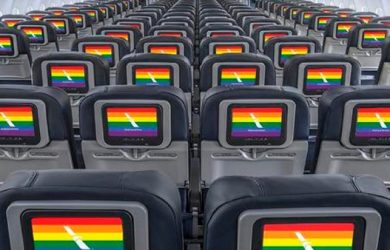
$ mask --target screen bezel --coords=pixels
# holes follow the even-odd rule
[[[88,14],[79,13],[77,14],[66,14],[66,16],[70,17],[74,22],[76,26],[77,29],[85,29],[86,27],[86,20],[85,15],[86,15]],[[80,26],[73,18],[77,16],[82,17],[82,23]]]
[[[315,28],[316,31],[321,31],[321,32],[325,31],[327,26],[332,20],[333,19],[339,17],[335,15],[336,16],[318,16],[316,17]],[[329,21],[328,19],[327,23],[324,28],[320,28],[319,26],[320,19],[322,19],[323,18],[329,18]]]
[[[158,36],[173,37],[187,37],[187,35],[185,31],[181,31],[167,30],[157,30],[154,32],[154,36]],[[175,33],[179,34],[179,36],[173,35],[167,35],[163,33]]]
[[[68,94],[79,95],[83,95],[87,94],[90,89],[89,87],[90,85],[89,78],[90,80],[89,73],[89,66],[84,63],[67,63],[61,62],[63,63],[49,63],[46,65],[48,84],[48,86],[52,87],[56,87],[61,89],[68,93]],[[84,70],[85,76],[85,87],[81,88],[69,88],[67,87],[65,88],[54,86],[53,85],[51,73],[52,66],[82,66]]]
[[[27,19],[23,18],[2,18],[0,21],[4,23],[5,24],[7,28],[12,28],[19,23],[25,21],[27,21]],[[19,21],[12,26],[9,26],[7,23],[7,21]]]
[[[259,85],[260,73],[260,68],[256,65],[237,65],[235,66],[231,65],[227,65],[225,64],[218,67],[218,86],[230,87],[231,86],[243,86],[241,87],[250,86],[254,86]],[[254,84],[248,85],[242,84],[244,85],[235,84],[225,85],[221,85],[222,75],[224,69],[230,69],[232,68],[237,68],[248,69],[246,68],[255,69],[256,71],[256,76],[254,80]]]
[[[311,217],[299,218],[265,218],[257,220],[253,225],[252,233],[252,250],[263,250],[263,241],[264,226],[268,224],[281,224],[308,223],[323,223],[327,224],[336,223],[350,223],[354,224],[355,228],[353,239],[353,250],[364,250],[364,237],[366,229],[366,222],[364,218],[360,217]]]
[[[114,210],[102,210],[98,211],[94,210],[77,210],[73,211],[65,210],[45,210],[25,210],[21,216],[22,226],[22,232],[25,250],[33,250],[35,249],[33,241],[32,223],[31,219],[42,217],[81,217],[85,216],[86,218],[91,217],[118,217],[122,219],[123,234],[124,238],[124,250],[134,250],[134,222],[133,217],[130,213],[126,211]]]
[[[134,65],[136,66],[132,67],[133,72],[132,75],[133,79],[132,80],[133,85],[140,86],[158,86],[169,87],[167,86],[160,85],[156,84],[153,84],[139,85],[136,83],[137,69],[141,69],[154,68],[168,69],[169,71],[170,78],[169,81],[169,86],[174,86],[174,79],[175,75],[174,74],[174,70],[172,66],[168,65]]]
[[[246,50],[247,44],[230,43],[216,43],[212,44],[209,45],[212,45],[212,51],[211,49],[210,53],[216,55],[231,54],[231,53],[227,53],[217,54],[216,52],[219,46],[239,46],[241,48],[241,52],[236,53],[232,53],[233,54],[237,54],[246,53],[247,50]]]
[[[338,65],[309,65],[305,67],[304,73],[304,77],[303,86],[302,90],[305,96],[320,96],[326,91],[332,88],[331,88],[324,90],[309,90],[306,88],[307,86],[308,77],[307,79],[309,69],[333,69],[337,68],[338,69],[342,68],[342,75],[341,84],[334,87],[333,88],[341,87],[341,86],[345,86],[347,75],[347,69],[346,65],[340,64]]]
[[[44,46],[48,44],[48,35],[47,28],[45,26],[37,25],[18,25],[20,26],[16,27],[24,33],[23,28],[38,28],[42,29],[43,41],[38,43],[34,42],[31,41],[30,38],[28,38],[31,45],[33,45]],[[28,36],[27,33],[26,36]]]
[[[268,33],[287,33],[286,37],[287,36],[292,35],[292,31],[288,30],[271,30],[269,31],[261,31],[259,35],[259,48],[262,50],[264,50],[264,47],[268,41],[265,41],[265,35]],[[271,40],[275,38],[277,38],[276,37],[269,39]]]

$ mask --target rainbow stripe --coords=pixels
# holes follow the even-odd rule
[[[29,16],[35,21],[39,21],[40,20],[44,17],[48,15],[44,14],[30,14]]]
[[[309,24],[310,22],[311,17],[314,15],[312,12],[307,12],[303,13],[303,24]]]
[[[52,86],[62,88],[84,88],[86,84],[86,76],[85,67],[82,65],[62,65],[56,66],[52,65],[50,69],[50,73]]]
[[[290,35],[290,33],[288,32],[265,32],[263,36],[264,42],[264,44],[268,42],[270,40],[274,38],[283,37]]]
[[[149,48],[149,53],[156,54],[162,54],[177,55],[178,53],[178,48],[177,46],[161,45],[150,45]]]
[[[33,115],[32,107],[24,107],[20,106],[20,107],[11,106],[9,107],[0,107],[0,136],[35,136],[34,122]]]
[[[280,107],[253,107],[249,108],[245,107],[239,108],[232,108],[232,125],[231,136],[237,138],[249,138],[270,137],[274,138],[276,137],[280,137],[282,133],[282,119],[283,109]]]
[[[121,218],[117,217],[44,217],[40,218],[34,218],[31,220],[34,248],[34,250],[78,250],[82,249],[105,250],[124,250],[125,248],[123,228],[123,222]]]
[[[281,47],[280,57],[280,61],[279,65],[283,67],[288,60],[296,56],[302,56],[307,54],[310,52],[309,47],[308,45],[286,45]]]
[[[373,18],[374,20],[374,16],[358,16],[359,20],[360,19],[365,23],[370,23]]]
[[[379,23],[386,25],[386,26],[390,26],[390,20],[386,21],[382,21]]]
[[[215,48],[215,54],[219,55],[229,53],[243,53],[243,46],[241,45],[216,45]]]
[[[12,55],[14,54],[13,41],[11,37],[7,36],[0,36],[0,55]]]
[[[158,36],[169,37],[183,37],[183,34],[180,32],[167,32],[161,31],[157,33]]]
[[[90,17],[92,23],[98,22],[97,21],[97,12],[93,10],[88,10],[84,12]]]
[[[336,13],[338,14],[340,18],[344,18],[351,17],[349,16],[353,13],[349,12],[340,12]]]
[[[85,46],[84,44],[83,50],[84,52],[89,54],[96,55],[100,56],[106,60],[111,64],[114,62],[113,53],[113,47],[110,45],[106,45],[100,44],[102,45],[96,44],[86,44]]]
[[[387,31],[384,31],[374,30],[372,31],[364,31],[363,33],[363,37],[362,46],[365,47],[371,47],[375,48],[380,47],[383,45],[387,36]]]
[[[357,118],[355,136],[358,137],[390,137],[390,107],[368,107],[366,108],[358,108],[357,114]]]
[[[151,85],[166,86],[170,86],[171,84],[171,72],[169,68],[139,68],[135,70],[135,85]]]
[[[291,19],[294,20],[295,20],[296,17],[298,13],[298,11],[299,10],[296,9],[292,10],[292,12]]]
[[[17,24],[25,20],[23,19],[6,19],[1,21],[7,25],[7,27],[12,28]]]
[[[111,107],[107,109],[108,135],[111,137],[157,137],[158,135],[157,107]]]
[[[262,250],[304,250],[308,244],[312,248],[309,249],[322,250],[353,250],[353,239],[355,227],[353,223],[294,223],[290,224],[268,224],[264,225]]]
[[[245,86],[256,85],[257,69],[254,67],[250,67],[246,68],[222,68],[221,72],[220,83],[221,86],[232,86],[230,85],[239,86]]]
[[[57,34],[66,34],[66,26],[65,21],[61,20],[47,20],[47,22],[51,24],[53,27],[54,25],[55,30]]]
[[[350,30],[351,30],[358,24],[356,23],[341,23],[337,25],[336,36],[338,38],[348,38]]]
[[[306,87],[304,87],[308,90],[325,90],[343,85],[342,84],[344,70],[343,69],[339,67],[340,68],[334,67],[336,68],[317,68],[307,69]]]
[[[143,29],[142,28],[142,24],[138,23],[130,22],[118,22],[118,25],[121,25],[130,27],[135,28],[139,30]]]
[[[104,7],[99,7],[100,10],[103,14],[105,18],[107,14],[107,9]]]
[[[42,43],[44,42],[44,38],[43,29],[40,27],[21,27],[21,29],[28,37],[31,43]]]
[[[83,24],[84,18],[82,15],[70,15],[70,17],[76,24],[76,26],[80,28],[81,27],[83,27],[84,23]]]
[[[62,10],[52,10],[51,13],[52,11],[53,15],[58,16],[60,16],[66,11]]]
[[[227,37],[236,36],[236,33],[234,32],[211,32],[210,35],[210,37]]]
[[[130,34],[126,32],[114,31],[108,31],[110,32],[105,32],[104,36],[105,35],[111,37],[125,39],[123,40],[128,41],[130,40],[129,35]]]
[[[319,17],[318,20],[317,26],[317,30],[325,30],[327,25],[328,25],[328,23],[335,17]]]

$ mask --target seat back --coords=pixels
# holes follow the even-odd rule
[[[227,54],[253,53],[256,53],[256,47],[255,43],[252,38],[245,36],[228,36],[226,37],[213,37],[205,38],[201,41],[200,46],[200,62],[202,62],[206,56],[216,54],[216,55]]]
[[[390,40],[388,39],[387,39],[382,49],[382,55],[380,65],[378,71],[378,72],[376,75],[376,84],[379,85],[389,85],[390,83],[389,75],[390,67],[390,57],[389,53],[390,49]]]
[[[281,25],[280,21],[279,21],[276,19],[267,18],[261,17],[250,17],[246,19],[243,25],[246,34],[251,36],[253,33],[253,31],[260,27],[273,26],[277,26]]]
[[[4,228],[0,233],[0,243],[3,249],[26,249],[31,245],[37,249],[48,246],[52,248],[63,247],[67,249],[132,249],[136,250],[147,249],[161,250],[168,248],[174,250],[182,250],[183,236],[180,196],[174,184],[164,176],[152,171],[132,173],[99,171],[24,171],[13,174],[0,189],[1,206],[0,219]],[[22,234],[26,230],[30,234]]]
[[[87,13],[79,11],[68,11],[70,12],[66,12],[62,15],[67,16],[74,20],[76,27],[78,31],[78,37],[80,37],[80,38],[93,35],[92,22],[91,17]]]
[[[390,196],[384,184],[377,178],[370,176],[355,177],[338,175],[312,175],[305,176],[249,178],[241,177],[229,177],[216,181],[211,187],[207,195],[205,211],[205,250],[225,249],[227,250],[273,249],[305,249],[338,248],[367,250],[371,249],[384,250],[388,248],[390,243],[387,237],[388,229],[385,225],[388,221]]]
[[[32,18],[30,16],[26,15],[4,15],[0,17],[0,22],[4,23],[8,28],[14,28],[15,25],[21,22],[26,21],[32,20]]]
[[[58,45],[59,45],[60,51],[69,51],[74,40],[78,38],[78,33],[77,29],[76,24],[73,19],[67,16],[62,16],[48,15],[50,16],[45,16],[42,20],[52,25],[54,28],[57,35]]]
[[[199,27],[203,27],[213,25],[233,25],[231,26],[237,25],[237,21],[232,18],[222,17],[215,16],[217,17],[212,17],[205,19],[201,20],[199,23]]]
[[[257,48],[261,53],[264,53],[264,48],[267,43],[268,42],[274,38],[289,36],[296,36],[297,34],[296,30],[288,26],[274,25],[271,25],[267,26],[263,26],[255,28],[252,32],[252,37],[255,42],[256,42]]]
[[[242,36],[246,35],[242,28],[238,26],[224,25],[212,25],[210,26],[205,26],[200,29],[199,33],[200,39],[203,39],[209,37],[217,37],[236,36]]]
[[[318,53],[321,51],[321,46],[317,40],[309,37],[296,36],[294,37],[282,37],[274,38],[267,42],[264,48],[265,54],[270,57],[274,64],[276,71],[276,79],[277,85],[282,85],[283,79],[283,70],[286,63],[292,58],[297,56],[301,56],[309,54]]]
[[[378,17],[378,14],[371,12],[356,12],[352,14],[351,13],[351,17],[357,18],[361,19],[363,23],[367,24],[371,22],[373,19]]]
[[[367,174],[376,175],[386,181],[390,180],[389,165],[389,134],[387,112],[390,108],[389,98],[390,94],[390,89],[386,87],[376,87],[348,87],[332,90],[327,93],[320,99],[319,110],[319,125],[317,154],[318,152],[317,165],[315,171],[317,173],[341,173],[354,175]]]
[[[63,15],[64,12],[69,11],[65,8],[55,7],[48,7],[50,8],[46,8],[45,11],[47,11],[51,13],[56,16],[60,16]]]
[[[371,20],[372,23],[377,23],[384,24],[388,26],[390,26],[390,16],[386,16],[384,17],[378,17]]]
[[[186,37],[191,40],[192,44],[193,42],[194,44],[195,36],[193,29],[189,27],[177,25],[163,25],[159,26],[155,26],[151,28],[149,32],[149,36],[165,36],[182,37]]]
[[[69,101],[66,94],[62,90],[32,86],[6,85],[0,85],[0,108],[1,112],[0,125],[0,138],[0,164],[2,167],[0,171],[0,180],[3,181],[10,173],[18,170],[41,169],[69,169],[75,166],[72,124],[72,119]]]
[[[118,19],[113,23],[116,25],[121,25],[136,28],[140,30],[143,36],[147,36],[145,35],[149,34],[150,24],[147,20],[138,18],[128,18],[124,19]]]
[[[308,34],[308,29],[311,19],[315,14],[319,14],[322,13],[318,10],[309,8],[305,8],[303,9],[302,9],[297,13],[295,21],[296,21],[295,28],[296,29],[299,36],[307,36]]]
[[[111,86],[100,88],[86,96],[80,104],[80,134],[82,141],[82,148],[85,165],[87,169],[121,170],[125,171],[156,170],[167,175],[182,188],[189,181],[188,171],[189,154],[188,149],[189,129],[188,114],[185,96],[180,89],[172,87],[150,86]]]
[[[18,84],[31,84],[31,71],[32,59],[30,51],[29,42],[28,38],[24,34],[24,33],[18,30],[6,28],[0,28],[0,44],[2,45],[2,49],[0,49],[0,84],[7,84],[11,83]]]
[[[309,112],[307,104],[303,96],[293,89],[286,89],[268,86],[255,88],[251,87],[215,87],[207,92],[202,103],[201,122],[201,180],[207,186],[220,177],[236,175],[245,176],[257,176],[303,174],[308,149],[309,121]]]
[[[73,122],[73,127],[79,127],[79,105],[83,97],[91,91],[94,87],[108,85],[110,81],[109,67],[108,62],[94,55],[72,52],[67,52],[65,53],[58,53],[42,56],[35,60],[32,68],[33,76],[33,85],[48,87],[54,87],[62,89],[68,94],[71,102]]]
[[[35,10],[37,11],[30,11],[25,14],[28,15],[32,20],[39,21],[46,16],[52,15],[50,14],[52,13],[45,11],[41,11]]]
[[[110,26],[105,26],[101,27],[96,30],[96,35],[102,35],[110,37],[119,38],[124,39],[128,44],[131,53],[135,50],[137,44],[142,37],[142,34],[140,30],[136,28],[132,27],[128,27],[121,25],[112,25]]]
[[[338,18],[339,17],[335,14],[331,14],[319,13],[321,14],[317,14],[313,15],[310,21],[308,29],[308,36],[317,39],[320,43],[322,47],[324,43],[324,34],[328,24],[334,19]]]
[[[331,20],[325,31],[324,35],[324,39],[323,52],[326,53],[339,54],[346,55],[348,39],[351,30],[359,24],[363,24],[361,20],[357,18],[345,17],[347,18],[336,18]]]
[[[80,8],[79,11],[87,14],[90,18],[93,30],[95,31],[99,28],[103,26],[104,26],[105,15],[104,14],[98,7],[83,7],[85,8]]]
[[[284,75],[283,86],[289,86],[297,88],[305,97],[308,103],[310,110],[310,124],[312,129],[316,129],[318,126],[318,111],[319,99],[325,91],[343,86],[349,86],[360,85],[360,74],[361,76],[360,64],[357,60],[343,55],[327,54],[313,54],[291,59],[286,65],[284,69]]]
[[[30,46],[31,55],[33,60],[40,56],[44,55],[48,53],[59,52],[59,47],[58,45],[56,32],[53,26],[43,21],[25,21],[19,23],[14,27],[19,30],[20,30],[28,37]]]

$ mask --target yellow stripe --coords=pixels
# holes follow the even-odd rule
[[[123,239],[123,234],[121,233],[79,233],[75,232],[77,236],[79,236],[85,241],[122,241]],[[34,233],[33,235],[34,241],[71,241],[74,239],[67,233]]]
[[[329,246],[348,247],[352,246],[353,242],[353,239],[347,238],[344,239],[342,238],[333,239],[329,238],[312,238],[308,239],[305,239],[314,247],[322,247]],[[263,244],[265,247],[276,246],[284,247],[289,246],[302,246],[303,244],[298,238],[292,239],[286,239],[280,238],[282,239],[265,239],[263,240]]]

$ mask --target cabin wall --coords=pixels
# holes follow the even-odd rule
[[[0,0],[0,16],[4,14],[23,14],[29,11],[34,10],[43,10],[48,7],[52,7],[63,6],[61,5],[83,1],[81,0]]]

